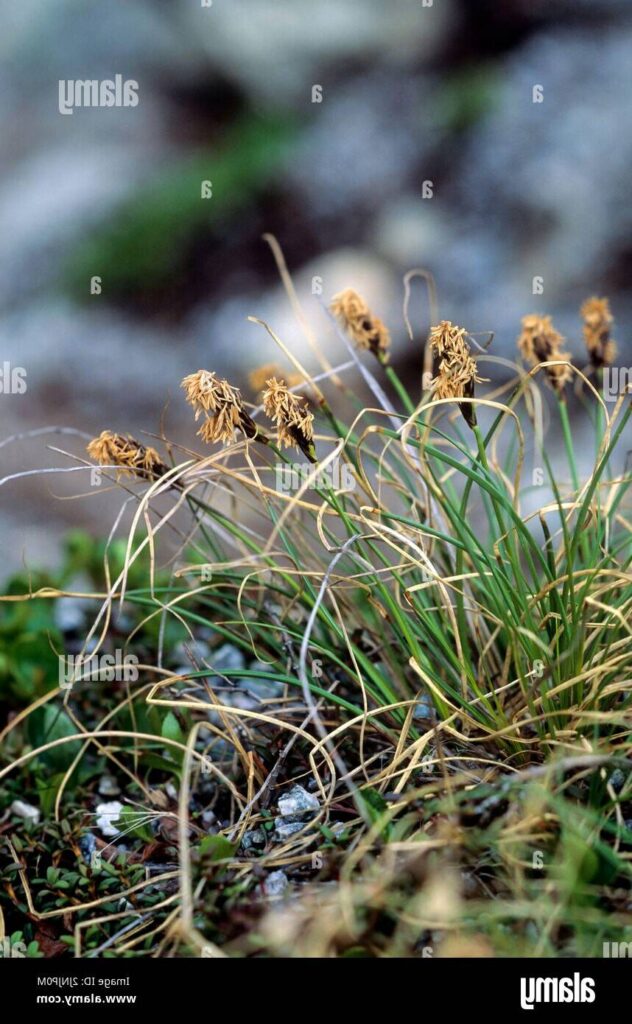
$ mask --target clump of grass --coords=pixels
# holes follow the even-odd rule
[[[137,686],[119,690],[101,715],[71,692],[46,694],[51,707],[62,704],[74,728],[51,744],[82,742],[83,757],[98,753],[151,817],[157,792],[175,780],[175,824],[161,857],[177,859],[177,891],[169,870],[153,881],[166,900],[143,910],[143,924],[129,934],[125,909],[94,939],[116,955],[340,956],[455,955],[599,955],[602,941],[628,937],[632,798],[629,731],[632,667],[629,476],[622,457],[631,408],[623,393],[612,409],[570,359],[548,317],[525,317],[519,348],[530,367],[484,393],[481,366],[494,366],[494,355],[473,352],[466,330],[441,320],[428,337],[439,363],[432,390],[410,394],[385,359],[385,330],[352,291],[332,307],[358,343],[358,321],[384,382],[364,366],[378,403],[370,409],[355,402],[338,366],[311,375],[294,361],[303,381],[292,388],[270,376],[261,407],[250,406],[231,385],[218,396],[216,375],[184,381],[190,403],[214,424],[202,439],[224,445],[211,455],[192,451],[168,469],[178,488],[167,492],[159,480],[130,498],[139,506],[127,534],[125,565],[112,574],[107,558],[101,611],[84,641],[100,650],[119,601],[135,611],[134,637],[155,627],[154,661],[144,661]],[[597,408],[595,457],[588,469],[578,461],[564,387],[574,375]],[[565,444],[556,460],[537,429],[543,374],[560,418]],[[313,794],[318,810],[283,829],[275,817],[279,797],[297,783]],[[190,671],[172,670],[163,636],[175,623],[190,643]],[[288,443],[302,451],[309,467],[293,490],[280,484]],[[236,701],[235,686],[260,682],[262,673],[282,686],[279,696]],[[217,650],[227,642],[257,661],[257,667],[213,667]],[[296,893],[291,907],[272,902],[265,881],[280,870]],[[13,778],[52,747],[46,740],[5,765],[0,777]],[[46,911],[47,917],[74,914],[102,929],[98,909],[83,902]],[[157,569],[161,539],[171,530],[179,540],[167,574]],[[56,816],[61,816],[73,768],[67,767],[55,792]],[[541,501],[535,511],[522,510],[536,483],[531,459],[541,474]],[[200,629],[212,630],[211,655],[194,655]],[[320,398],[313,414],[293,392],[307,386]],[[145,585],[129,576],[136,561],[150,555]],[[265,414],[276,425],[278,445],[271,443],[259,420]],[[336,462],[345,465],[346,487],[328,472]],[[216,823],[213,836],[201,822],[211,809]],[[12,734],[32,712],[28,709],[4,731]]]

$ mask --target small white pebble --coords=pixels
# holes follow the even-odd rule
[[[119,835],[120,829],[114,826],[112,823],[118,819],[123,808],[123,804],[118,801],[113,801],[99,804],[96,809],[97,818],[96,825],[104,837],[113,837]]]
[[[98,787],[98,791],[100,795],[108,797],[119,795],[121,791],[116,779],[111,776],[105,775],[99,780]]]
[[[20,800],[14,800],[10,808],[11,812],[25,819],[30,820],[37,824],[40,819],[40,810],[32,805]]]

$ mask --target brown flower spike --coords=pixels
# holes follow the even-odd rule
[[[597,369],[612,365],[617,353],[617,344],[611,337],[611,331],[614,321],[607,298],[591,297],[582,304],[580,312],[584,322],[583,327],[583,335],[592,366]]]
[[[469,346],[467,342],[465,329],[454,325],[449,321],[442,321],[431,329],[429,339],[433,352],[439,359],[438,373],[432,384],[433,396],[438,399],[461,398],[474,398],[475,384],[484,381],[477,374],[476,362],[470,354]],[[459,403],[459,407],[468,425],[473,429],[477,423],[475,407],[472,403]]]
[[[214,372],[200,370],[182,379],[181,385],[185,391],[186,400],[195,410],[195,420],[204,415],[204,422],[197,434],[207,443],[220,442],[227,444],[234,442],[235,430],[239,428],[248,438],[266,441],[265,437],[258,431],[258,427],[245,410],[239,389],[232,386],[227,380],[218,378]]]
[[[120,467],[123,475],[133,475],[146,479],[156,479],[168,472],[168,468],[161,460],[158,454],[153,448],[144,446],[129,436],[124,436],[105,430],[98,437],[89,442],[86,449],[90,457],[102,465],[114,465]]]
[[[531,314],[522,318],[522,332],[517,341],[518,347],[525,360],[532,366],[551,360],[564,360],[570,362],[571,354],[562,350],[564,338],[553,326],[550,316],[540,316],[536,314]],[[571,378],[572,372],[569,365],[562,363],[544,368],[552,388],[562,397],[564,387]]]
[[[266,383],[266,389],[263,395],[263,405],[265,413],[276,425],[278,444],[283,447],[297,446],[312,464],[317,461],[313,438],[313,415],[306,407],[305,400],[290,392],[285,382],[272,377]]]
[[[331,311],[350,338],[358,348],[370,350],[382,365],[386,365],[389,360],[390,334],[387,328],[379,318],[373,315],[363,298],[352,289],[347,289],[334,296],[330,305]]]

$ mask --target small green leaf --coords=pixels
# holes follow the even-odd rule
[[[28,728],[29,738],[34,747],[42,746],[50,742],[63,739],[76,734],[77,729],[66,713],[61,707],[49,704],[36,709],[28,718]],[[64,772],[69,768],[81,747],[81,740],[73,740],[59,745],[38,755],[37,760],[46,767],[58,773]]]
[[[368,788],[361,791],[360,795],[368,811],[370,818],[373,823],[378,823],[387,811],[388,805],[386,801],[383,797],[377,790]],[[390,825],[385,819],[385,825],[382,831],[383,838],[388,838],[390,834]]]
[[[225,837],[221,835],[207,835],[201,840],[199,848],[201,854],[212,862],[229,859],[234,855],[236,849],[236,845],[232,843]]]
[[[161,734],[163,738],[172,740],[178,742],[184,742],[184,736],[177,718],[173,712],[169,711],[163,720],[161,730]]]
[[[142,839],[147,842],[151,842],[155,838],[146,822],[147,815],[144,811],[128,806],[124,806],[117,820],[113,824],[126,834],[135,836]]]

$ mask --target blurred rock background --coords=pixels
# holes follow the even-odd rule
[[[312,368],[314,364],[285,299],[263,232],[274,232],[283,248],[310,321],[330,359],[344,359],[311,286],[320,277],[325,300],[345,285],[360,289],[392,329],[401,373],[418,375],[422,349],[406,339],[402,319],[402,274],[413,265],[429,268],[437,280],[440,314],[475,331],[495,330],[492,352],[511,357],[522,314],[531,311],[551,312],[581,364],[579,304],[590,292],[611,296],[623,366],[632,362],[627,336],[631,320],[632,210],[628,192],[632,159],[632,7],[616,0],[443,0],[273,0],[128,0],[1,1],[0,53],[0,341],[3,361],[27,369],[27,392],[0,395],[0,437],[57,423],[83,430],[159,431],[162,413],[168,435],[190,445],[194,430],[177,385],[184,374],[204,366],[228,375],[247,392],[246,371],[279,355],[261,327],[245,322],[248,314],[260,315]],[[58,539],[71,524],[106,532],[119,499],[56,500],[90,490],[87,474],[33,477],[4,484],[0,490],[3,572],[21,564],[55,563]],[[58,111],[59,79],[112,79],[117,73],[140,84],[138,107]],[[0,447],[0,475],[66,463],[46,443],[82,452],[80,439],[35,437]],[[428,305],[420,288],[410,306],[418,338],[428,329]],[[212,181],[212,199],[200,198],[203,180]],[[93,276],[102,278],[102,294],[90,295]],[[543,295],[533,295],[533,277],[543,278]],[[533,87],[542,86],[543,103],[533,103]]]

